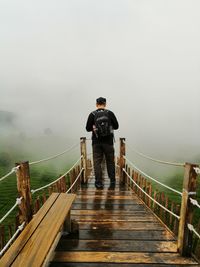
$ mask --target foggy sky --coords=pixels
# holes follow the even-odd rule
[[[200,155],[200,18],[199,14],[200,6],[200,0],[86,0],[38,0],[32,1],[26,0],[0,0],[0,110],[18,112],[20,119],[19,124],[29,131],[40,133],[45,127],[51,127],[54,132],[72,136],[75,140],[82,136],[91,137],[85,130],[85,125],[88,114],[95,109],[95,99],[100,96],[107,97],[108,108],[113,110],[119,120],[120,129],[115,136],[127,137],[129,143],[144,152],[164,157],[167,153],[171,160],[175,154],[181,158],[193,156]]]

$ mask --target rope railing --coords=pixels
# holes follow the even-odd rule
[[[19,168],[21,166],[15,166],[17,167],[13,167],[11,171],[2,177],[1,176],[0,181],[2,181],[8,177],[12,174],[16,172]]]
[[[13,206],[0,220],[0,224],[5,220],[16,207],[21,204],[21,202],[23,198],[24,197],[19,197],[21,198],[17,198],[16,201],[16,202]]]
[[[18,228],[14,235],[12,237],[7,243],[4,247],[0,252],[0,258],[4,253],[7,249],[8,249],[11,244],[15,239],[19,233],[20,232],[24,229],[25,223],[24,221],[19,227],[18,225]]]
[[[200,208],[200,205],[197,200],[190,198],[190,202],[195,206],[199,208]]]
[[[29,165],[33,165],[44,162],[54,159],[66,153],[71,151],[79,145],[79,143],[77,143],[73,145],[69,148],[60,153],[46,158],[36,161],[29,163]]]
[[[77,190],[76,186],[78,185],[80,180],[83,174],[83,179],[87,178],[85,172],[87,165],[87,161],[85,144],[84,139],[81,143],[81,155],[71,168],[70,168],[61,176],[57,178],[53,181],[45,185],[35,189],[30,190],[30,189],[29,186],[24,186],[24,182],[25,180],[29,185],[30,181],[30,176],[26,174],[29,172],[29,165],[31,166],[37,164],[54,159],[63,155],[66,153],[71,151],[77,147],[80,143],[75,144],[70,147],[62,152],[39,160],[28,163],[28,161],[20,163],[20,165],[15,167],[7,174],[0,178],[0,182],[15,172],[17,172],[17,180],[22,188],[22,192],[18,190],[21,197],[23,192],[31,191],[32,195],[33,194],[54,184],[69,174],[72,174],[73,181],[69,182],[72,183],[69,189],[63,190],[68,194],[72,190]],[[22,221],[25,221],[18,228],[17,230],[11,238],[6,244],[0,252],[0,256],[2,256],[16,238],[21,230],[22,231],[26,224],[26,213],[23,217]],[[0,224],[5,221],[5,220],[23,200],[23,197],[16,198],[16,203],[12,206],[0,220]],[[4,226],[0,238],[1,238],[5,235],[5,231]],[[63,180],[63,186],[62,191],[66,185]],[[20,168],[20,172],[16,171]],[[27,204],[29,201],[27,198]],[[75,172],[76,176],[74,177]],[[92,153],[88,156],[92,155]]]
[[[32,189],[31,192],[33,194],[46,188],[52,185],[61,179],[65,176],[70,173],[70,172],[80,161],[83,157],[82,155],[74,164],[69,170],[57,179],[50,183],[44,186],[37,189]]]
[[[200,240],[200,235],[195,229],[193,225],[189,224],[187,225],[189,230],[192,231]]]
[[[84,169],[83,167],[80,171],[80,172],[75,180],[68,190],[67,189],[66,193],[69,193],[76,183],[80,177]]]
[[[44,162],[48,161],[52,159],[54,159],[60,156],[61,156],[66,153],[69,152],[75,148],[80,144],[78,143],[77,143],[73,145],[69,148],[60,153],[46,158],[36,161],[30,162],[29,165],[33,165]],[[4,176],[0,178],[0,182],[2,181],[14,173],[16,173],[16,172],[19,168],[21,166],[15,166],[17,167],[13,167],[10,172],[5,175]]]
[[[199,175],[200,173],[200,168],[198,167],[194,167],[194,169],[197,175]]]
[[[180,218],[180,216],[179,216],[168,209],[161,204],[153,198],[138,185],[127,172],[123,167],[124,174],[125,173],[130,180],[137,186],[138,189],[139,187],[139,191],[140,190],[148,197],[159,206],[169,213],[175,217],[179,220]]]
[[[142,174],[146,177],[162,186],[168,189],[169,190],[170,190],[180,195],[181,197],[182,195],[182,193],[180,191],[176,190],[173,188],[168,186],[163,183],[160,182],[154,178],[147,174],[141,170],[131,162],[128,158],[124,156],[124,159],[129,162],[130,165],[136,170]]]
[[[184,167],[185,165],[185,163],[181,163],[175,162],[165,161],[153,158],[140,152],[126,144],[129,149],[135,153],[142,157],[150,160],[157,163],[168,165],[179,167]],[[125,141],[122,142],[126,143]]]

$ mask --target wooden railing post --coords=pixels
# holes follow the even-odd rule
[[[17,169],[16,173],[17,179],[17,186],[19,197],[19,198],[22,197],[22,200],[20,205],[19,206],[20,213],[19,216],[19,220],[20,224],[24,222],[25,221],[26,225],[32,218],[32,197],[30,187],[30,179],[29,162],[27,161],[28,162],[16,163],[16,166],[21,166]]]
[[[125,182],[125,173],[123,172],[123,168],[125,168],[125,161],[124,157],[126,153],[125,140],[125,138],[120,138],[120,153],[119,157],[120,173],[120,184],[124,184]]]
[[[86,141],[86,137],[81,137],[80,140],[80,146],[82,159],[81,160],[81,168],[84,168],[84,171],[82,173],[82,177],[81,182],[85,184],[86,182],[87,184],[87,154]]]
[[[185,165],[185,169],[183,185],[182,200],[181,205],[180,218],[178,236],[178,249],[179,253],[183,256],[189,256],[191,255],[192,245],[192,233],[188,228],[188,224],[192,224],[193,214],[193,206],[190,201],[190,197],[193,198],[197,197],[196,196],[197,182],[197,175],[195,169],[194,171],[194,167],[198,167],[198,165],[187,163]]]

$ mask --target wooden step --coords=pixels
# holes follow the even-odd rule
[[[162,264],[141,264],[135,263],[137,264],[131,263],[130,264],[122,263],[124,264],[120,263],[81,263],[81,266],[80,263],[74,263],[52,262],[50,265],[50,267],[81,267],[79,266],[84,267],[168,267],[166,266],[171,267],[197,267],[197,265],[195,264],[186,264],[188,265],[182,264],[176,264],[171,263],[170,265]]]
[[[191,258],[186,258],[182,257],[177,253],[156,253],[122,252],[85,252],[87,251],[82,252],[78,251],[80,252],[56,252],[55,254],[54,261],[57,262],[77,262],[81,263],[83,262],[102,263],[123,263],[146,264],[182,264],[193,264],[197,266],[199,265]]]
[[[76,215],[81,217],[82,216],[110,216],[111,219],[113,217],[115,220],[115,216],[119,216],[120,215],[124,217],[125,216],[140,216],[138,217],[145,216],[154,216],[152,212],[148,210],[144,209],[146,210],[131,211],[123,210],[114,209],[116,210],[87,210],[83,209],[79,210],[74,210],[74,208],[71,212],[72,215]]]
[[[59,244],[56,249],[56,251],[91,251],[114,252],[177,252],[177,245],[175,241],[161,241],[131,240],[90,240],[70,239],[66,239],[62,238]]]
[[[143,230],[148,229],[148,231],[157,230],[157,231],[159,230],[163,231],[165,229],[163,225],[162,225],[158,222],[118,222],[112,221],[114,222],[78,222],[80,229],[106,229],[111,231],[111,233],[113,229],[124,230]]]
[[[91,186],[86,187],[88,188],[84,187],[79,191],[84,193],[89,192],[93,192],[94,194],[94,192],[98,193],[96,192],[102,193],[100,192],[105,193],[121,192],[122,192],[122,195],[124,191],[124,195],[128,190],[129,192],[129,188],[128,186],[124,187],[122,187],[116,186],[115,189],[111,190],[110,188],[109,190],[109,185],[105,186],[104,188],[100,190],[101,189],[96,189],[94,185],[89,185]]]
[[[95,200],[100,199],[100,200],[104,199],[111,200],[135,200],[140,202],[140,200],[134,195],[115,195],[111,194],[97,195],[92,194],[88,195],[89,194],[85,194],[81,195],[78,195],[76,199],[77,201],[79,200],[84,201],[90,199]]]
[[[105,204],[120,205],[124,206],[125,205],[143,205],[143,203],[138,199],[115,199],[101,198],[103,199],[98,198],[88,199],[86,198],[82,199],[78,198],[77,200],[76,198],[75,204],[86,204],[84,203],[91,204]]]
[[[77,192],[77,196],[106,196],[135,196],[135,194],[133,192],[129,191],[113,190],[97,190],[93,188],[94,189],[86,190],[81,190]]]
[[[150,231],[146,229],[144,230],[131,231],[129,230],[117,230],[113,229],[112,232],[108,229],[90,229],[88,230],[80,230],[78,235],[64,233],[62,238],[69,239],[74,239],[76,235],[80,240],[85,240],[83,239],[90,240],[88,239],[94,240],[98,240],[102,239],[107,240],[144,240],[169,241],[174,241],[176,240],[174,236],[169,232],[165,230],[161,231],[154,230]]]
[[[79,210],[83,209],[86,210],[115,210],[138,211],[145,211],[146,209],[146,207],[142,205],[132,204],[134,205],[126,205],[128,206],[118,204],[106,203],[74,203],[72,207],[72,209]]]
[[[139,214],[136,216],[130,216],[117,215],[112,217],[112,218],[108,215],[96,215],[90,216],[84,215],[86,216],[73,215],[72,218],[75,219],[80,222],[117,222],[139,222],[137,221],[144,222],[157,222],[156,218],[152,215],[139,215]]]

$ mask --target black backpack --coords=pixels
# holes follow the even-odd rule
[[[93,112],[94,116],[94,123],[96,128],[95,133],[96,137],[103,137],[108,136],[112,134],[112,130],[111,121],[109,117],[108,110],[97,110]]]

